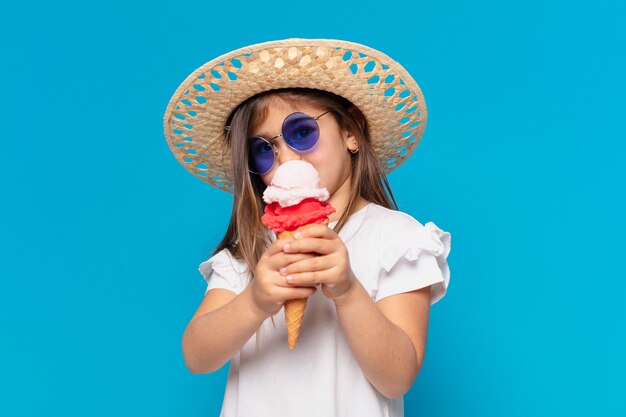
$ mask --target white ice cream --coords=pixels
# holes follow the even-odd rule
[[[307,198],[314,198],[322,202],[329,200],[329,193],[327,189],[320,186],[320,179],[319,174],[312,164],[302,160],[290,160],[279,166],[270,184],[266,189],[263,195],[263,200],[268,204],[276,202],[282,207],[286,207],[295,205]]]

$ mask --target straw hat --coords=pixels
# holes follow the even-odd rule
[[[427,122],[427,111],[422,92],[417,83],[400,64],[381,52],[360,44],[339,40],[317,39],[288,39],[257,44],[232,51],[207,62],[188,76],[171,97],[164,116],[164,130],[168,145],[179,162],[191,173],[207,183],[230,192],[233,190],[230,153],[224,137],[226,120],[232,111],[243,101],[261,92],[273,89],[292,87],[305,87],[329,91],[348,99],[364,113],[368,122],[373,148],[387,174],[406,160],[419,144]]]

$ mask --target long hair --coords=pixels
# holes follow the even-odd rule
[[[359,152],[351,155],[351,188],[347,206],[334,228],[334,232],[339,232],[355,209],[355,205],[359,197],[387,208],[397,210],[397,206],[388,182],[384,174],[381,163],[374,153],[365,116],[358,108],[345,98],[326,91],[304,88],[289,88],[265,91],[248,99],[235,108],[227,120],[227,126],[225,138],[231,153],[234,194],[230,223],[225,235],[213,254],[227,248],[235,258],[244,260],[248,268],[250,280],[254,279],[253,273],[260,258],[271,242],[271,236],[261,221],[265,205],[262,195],[266,187],[259,175],[249,173],[248,164],[247,141],[250,133],[266,116],[274,98],[279,97],[286,102],[294,104],[307,103],[329,112],[335,119],[342,131],[348,131],[355,136]]]

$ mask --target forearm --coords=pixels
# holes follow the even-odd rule
[[[210,373],[219,369],[241,349],[268,316],[255,306],[251,297],[250,286],[230,302],[220,308],[197,317],[188,325],[184,333],[182,342],[184,359],[188,369],[195,373]]]
[[[368,380],[379,392],[390,398],[402,395],[408,391],[419,371],[419,366],[414,346],[408,335],[386,317],[376,305],[360,282],[355,279],[355,285],[350,291],[339,299],[335,300],[337,314],[345,334],[357,361]]]

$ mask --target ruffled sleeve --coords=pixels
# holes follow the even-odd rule
[[[407,215],[398,227],[392,228],[396,230],[385,242],[379,260],[379,269],[377,287],[374,292],[374,302],[389,296],[431,286],[431,305],[437,302],[446,294],[450,277],[450,271],[447,260],[451,247],[451,234],[442,230],[432,222],[422,225],[411,217]]]
[[[198,269],[207,283],[207,288],[205,293],[214,288],[220,288],[229,290],[239,295],[246,287],[248,278],[247,267],[244,261],[235,259],[227,249],[224,249],[200,264]]]

